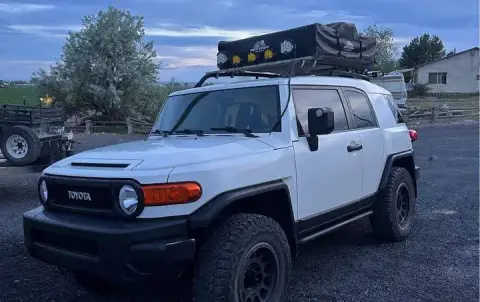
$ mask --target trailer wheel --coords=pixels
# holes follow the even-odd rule
[[[28,165],[36,161],[40,155],[41,148],[41,144],[39,139],[35,132],[31,128],[23,126],[12,127],[4,128],[1,143],[0,141],[0,146],[2,153],[7,160],[7,161],[16,166]]]

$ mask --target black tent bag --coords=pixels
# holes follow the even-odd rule
[[[330,57],[342,58],[358,60],[362,62],[367,66],[373,65],[376,47],[376,39],[372,37],[363,36],[359,34],[354,24],[342,22],[323,25],[317,23],[287,30],[267,34],[234,41],[222,41],[218,43],[217,65],[221,70],[258,64],[314,56],[319,58],[317,65],[322,63],[322,56],[327,60]],[[349,60],[345,60],[347,65]]]

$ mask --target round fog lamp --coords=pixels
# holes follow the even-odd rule
[[[138,196],[134,188],[128,185],[124,185],[121,189],[119,193],[119,204],[123,212],[128,215],[132,215],[137,209],[138,205]]]
[[[45,181],[46,180],[42,180],[39,187],[39,193],[42,204],[45,204],[47,202],[48,198],[48,190],[47,185]]]

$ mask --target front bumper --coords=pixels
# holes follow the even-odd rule
[[[44,211],[43,206],[23,214],[25,241],[29,254],[36,258],[55,265],[72,270],[81,271],[116,282],[129,282],[153,275],[159,278],[173,279],[178,277],[192,262],[195,254],[195,240],[188,237],[187,232],[187,221],[183,219],[167,219],[143,221],[124,221],[93,217],[77,214],[48,211]]]

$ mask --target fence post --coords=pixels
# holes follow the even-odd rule
[[[131,121],[131,118],[129,117],[126,118],[127,134],[131,134],[133,133],[133,129]]]
[[[438,111],[437,107],[434,106],[432,109],[432,118],[431,122],[434,123],[436,123],[438,118]]]
[[[85,123],[86,127],[85,132],[88,134],[92,133],[92,125],[91,120],[86,120]]]

